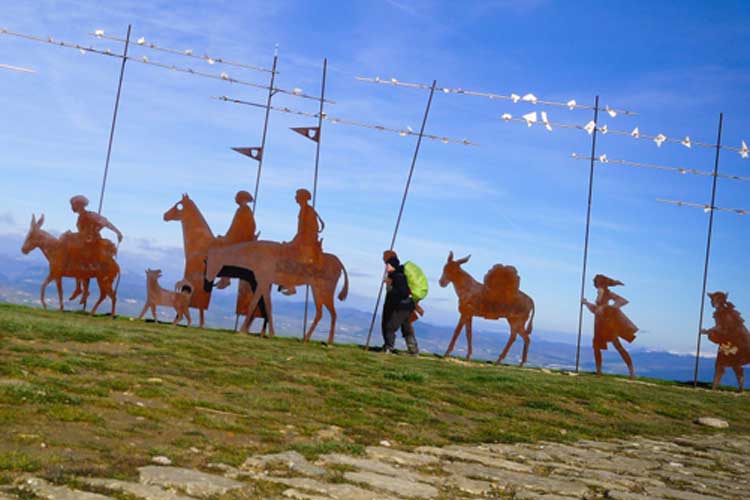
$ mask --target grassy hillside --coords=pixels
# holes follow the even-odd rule
[[[168,455],[178,465],[200,467],[212,462],[239,464],[251,453],[295,449],[309,456],[337,449],[355,453],[386,438],[398,447],[496,441],[502,442],[625,437],[633,434],[660,436],[708,431],[691,423],[696,416],[715,415],[730,421],[729,432],[750,433],[750,398],[726,391],[707,392],[660,381],[629,382],[620,377],[579,376],[429,357],[387,356],[352,346],[327,347],[286,338],[262,339],[224,331],[189,329],[136,321],[53,312],[0,304],[0,483],[26,470],[48,475],[89,474],[129,475],[157,454]]]

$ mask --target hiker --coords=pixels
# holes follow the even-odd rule
[[[621,337],[628,342],[632,342],[638,329],[626,315],[620,309],[629,303],[626,299],[610,291],[609,288],[613,286],[623,286],[622,282],[615,280],[604,275],[599,274],[594,277],[594,285],[597,290],[597,298],[594,305],[583,298],[582,302],[595,316],[593,345],[595,357],[597,377],[602,375],[602,357],[601,350],[608,350],[607,344],[611,342],[620,354],[628,367],[631,379],[635,378],[634,370],[631,358],[620,342]]]
[[[390,353],[394,352],[396,332],[400,328],[406,342],[409,354],[416,356],[419,352],[418,346],[412,324],[411,317],[416,307],[407,280],[404,269],[395,253],[391,251],[384,253],[384,257],[387,276],[385,280],[387,284],[387,292],[382,315],[382,329],[384,341],[383,352]]]

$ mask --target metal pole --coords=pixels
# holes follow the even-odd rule
[[[394,248],[405,206],[421,144],[429,113],[436,85],[436,80],[434,80],[430,90],[429,96],[422,122],[420,131],[414,152],[409,173],[407,180],[398,215],[391,242],[389,249],[391,250]],[[383,292],[384,279],[381,279],[380,286],[369,329],[365,349],[369,348],[373,329]]]
[[[709,267],[713,223],[717,184],[722,131],[723,121],[723,113],[720,113],[717,138],[712,190],[706,248],[704,270],[701,297],[701,302],[697,340],[696,357],[694,373],[694,387],[697,387],[701,344],[707,282]]]
[[[258,165],[253,201],[253,213],[255,214],[256,210],[259,186],[263,162],[265,155],[265,147],[272,97],[276,93],[274,87],[277,63],[278,61],[278,47],[276,47],[274,51],[274,57],[267,100],[264,124],[261,145],[261,156]]]
[[[579,300],[579,313],[577,342],[576,361],[576,374],[579,370],[583,316],[583,301],[585,289],[590,228],[590,224],[593,190],[594,171],[596,150],[596,144],[598,125],[599,96],[597,95],[595,99],[594,114],[594,120],[595,126],[592,135],[592,142],[590,168],[588,187],[588,197],[584,248],[581,289]]]
[[[111,155],[114,134],[118,112],[125,67],[126,64],[132,25],[128,25],[128,26],[120,72],[113,115],[110,132],[106,159],[98,207],[98,213],[101,214],[107,178]]]
[[[322,81],[318,119],[318,138],[316,146],[315,166],[314,175],[314,181],[312,199],[312,205],[315,209],[318,183],[320,145],[322,140],[322,132],[323,112],[325,97],[325,92],[327,68],[327,58],[324,58],[323,65]],[[309,294],[310,289],[309,285],[306,285],[305,304],[303,326],[303,339],[305,338],[308,318]]]

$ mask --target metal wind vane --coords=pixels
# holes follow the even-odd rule
[[[0,69],[2,69],[19,72],[26,73],[36,73],[36,71],[32,69],[4,64],[0,64]]]
[[[714,174],[713,172],[687,168],[666,166],[642,163],[625,160],[610,158],[605,154],[600,155],[594,158],[583,154],[572,153],[571,157],[578,160],[584,160],[588,161],[592,160],[596,162],[616,164],[640,168],[669,171],[678,173],[712,177],[714,175],[720,178],[749,182],[750,177],[737,176],[719,173]]]
[[[681,207],[683,206],[697,208],[701,208],[706,213],[714,211],[724,211],[734,213],[740,215],[746,215],[750,214],[750,209],[743,209],[727,208],[698,203],[675,200],[663,199],[657,199],[656,201],[660,203],[671,204]]]
[[[698,141],[694,141],[687,135],[681,139],[669,137],[661,133],[655,135],[651,135],[640,132],[639,127],[635,127],[631,132],[626,131],[611,129],[605,124],[600,126],[593,120],[584,125],[573,124],[549,121],[546,112],[532,112],[526,114],[521,117],[515,117],[509,113],[505,113],[499,117],[507,122],[513,121],[527,124],[530,127],[534,125],[545,126],[550,132],[553,127],[561,128],[585,130],[590,136],[595,129],[600,133],[604,135],[610,134],[620,136],[629,136],[635,139],[641,139],[652,140],[660,148],[664,142],[678,143],[689,149],[696,146],[715,149],[718,145]],[[750,155],[750,149],[743,139],[740,147],[735,147],[723,145],[718,146],[722,149],[739,153],[742,159],[747,159]]]
[[[181,50],[163,47],[151,42],[147,42],[145,37],[139,37],[135,43],[136,45],[163,52],[192,58],[202,60],[211,65],[216,64],[220,64],[263,72],[271,73],[273,70],[253,65],[228,60],[220,57],[205,55],[195,55],[192,49]],[[126,39],[105,34],[104,30],[97,30],[89,34],[99,39],[109,40],[124,43]],[[276,71],[277,75],[280,72]]]
[[[42,43],[46,43],[62,47],[80,50],[81,54],[92,53],[103,55],[169,70],[206,78],[225,81],[229,83],[266,90],[271,90],[275,93],[280,93],[301,98],[319,101],[319,97],[305,94],[298,87],[291,90],[284,89],[237,79],[232,77],[225,72],[217,74],[194,69],[190,67],[183,67],[154,61],[145,56],[138,57],[128,56],[114,52],[110,49],[99,49],[65,41],[57,40],[52,37],[47,38],[15,32],[0,28],[0,35],[7,35]],[[326,103],[335,104],[333,101],[327,100]]]
[[[548,100],[540,99],[532,93],[528,93],[521,95],[513,93],[509,94],[502,94],[468,90],[461,88],[453,88],[443,87],[435,89],[446,94],[456,94],[483,97],[493,100],[509,100],[515,103],[522,102],[541,105],[551,106],[566,107],[571,110],[577,109],[588,110],[594,110],[593,106],[578,104],[576,100],[572,99],[566,102]],[[359,81],[387,85],[430,90],[431,86],[427,84],[403,82],[393,78],[387,79],[360,77],[355,77]],[[637,113],[628,110],[616,109],[606,106],[598,109],[606,112],[613,118],[620,114],[625,115],[637,115]]]
[[[322,119],[334,124],[338,123],[377,130],[398,133],[401,137],[412,136],[419,136],[420,134],[409,127],[401,129],[334,117],[329,116],[323,112]],[[430,134],[422,134],[423,138],[439,141],[445,144],[449,143],[460,144],[468,146],[476,146],[480,145],[467,139],[458,139]],[[316,118],[320,116],[316,113],[311,113],[285,107],[270,106],[270,110],[291,114]],[[266,109],[267,105],[232,98],[225,96],[216,96],[212,98],[223,101]]]

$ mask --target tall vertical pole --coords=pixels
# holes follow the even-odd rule
[[[318,119],[318,139],[316,142],[316,147],[315,164],[312,203],[314,209],[316,204],[318,181],[319,165],[320,147],[322,139],[322,124],[324,115],[325,89],[326,85],[327,63],[327,58],[324,58],[323,65],[322,79]],[[306,285],[305,304],[303,326],[303,340],[306,334],[308,319],[309,293],[310,289],[309,285]]]
[[[98,213],[101,214],[106,185],[107,180],[116,123],[118,112],[122,86],[131,32],[132,25],[128,25],[120,71],[113,115],[109,137],[108,146],[103,177],[98,207]]]
[[[700,300],[700,310],[697,340],[696,356],[694,372],[694,387],[697,386],[699,371],[700,354],[703,324],[708,273],[709,269],[710,255],[715,204],[717,184],[723,122],[723,113],[720,113],[719,119],[718,130],[713,178],[712,192],[709,215],[709,223],[708,227],[702,288]]]
[[[428,117],[436,85],[436,80],[434,80],[430,90],[428,101],[425,110],[417,142],[415,148],[406,184],[389,249],[393,251],[402,218],[414,171]],[[380,283],[380,286],[369,329],[365,349],[369,347],[378,309],[381,302],[385,275]]]
[[[253,213],[255,214],[256,210],[259,187],[264,157],[265,159],[265,146],[272,98],[276,91],[274,87],[278,57],[278,45],[274,51],[274,56],[267,100],[265,116],[261,144],[261,156],[258,165],[256,180],[253,199]]]
[[[590,167],[588,186],[588,197],[583,260],[581,286],[579,301],[579,310],[578,329],[576,359],[576,372],[579,372],[581,343],[583,316],[583,301],[585,290],[590,229],[591,210],[592,204],[593,188],[594,172],[596,149],[596,143],[598,127],[599,96],[597,95],[595,99],[594,114],[594,122],[595,126],[592,135],[592,141]]]

